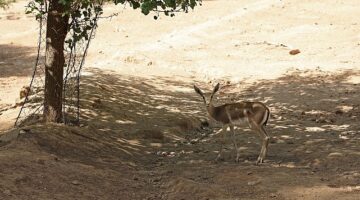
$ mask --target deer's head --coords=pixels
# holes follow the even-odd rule
[[[200,95],[203,99],[203,101],[206,107],[208,108],[212,106],[213,105],[212,102],[214,95],[219,89],[220,85],[218,82],[217,85],[216,85],[211,93],[203,93],[203,91],[195,85],[194,84],[194,89],[196,93]]]

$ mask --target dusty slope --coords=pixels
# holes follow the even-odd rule
[[[205,1],[204,6],[187,15],[180,14],[175,18],[155,21],[150,17],[145,17],[134,11],[108,6],[106,14],[121,11],[118,17],[101,21],[96,38],[92,44],[86,65],[88,69],[82,87],[83,127],[78,128],[53,125],[29,127],[30,131],[20,136],[17,141],[0,143],[0,199],[82,199],[270,199],[357,199],[360,194],[359,159],[360,144],[359,131],[359,98],[360,26],[355,17],[360,8],[356,0],[326,1],[305,0],[281,1]],[[259,152],[259,142],[257,136],[246,131],[237,137],[242,149],[241,163],[234,164],[231,143],[227,145],[225,161],[217,164],[213,163],[218,147],[218,139],[209,135],[213,130],[207,128],[201,129],[200,119],[206,118],[200,99],[191,91],[194,82],[210,90],[209,80],[232,83],[222,88],[218,100],[222,102],[245,99],[265,101],[273,113],[268,128],[272,136],[268,158],[263,166],[257,167],[252,164]],[[34,57],[36,38],[36,23],[22,13],[24,2],[19,2],[10,10],[0,12],[0,27],[12,27],[0,29],[0,109],[13,105],[22,86],[27,84],[32,65],[28,64]],[[11,127],[18,109],[0,111],[0,131]],[[302,52],[295,56],[288,55],[289,49],[299,48]],[[99,105],[93,103],[97,98],[102,98]]]
[[[0,189],[3,193],[2,199],[44,198],[87,199],[274,199],[357,199],[360,193],[359,154],[359,146],[360,140],[358,118],[360,113],[358,100],[360,88],[351,81],[354,76],[352,71],[336,75],[313,71],[304,73],[296,72],[273,81],[268,81],[251,86],[239,95],[237,85],[231,85],[221,90],[230,96],[220,95],[219,101],[242,98],[266,101],[273,113],[268,128],[272,137],[268,156],[263,165],[255,167],[254,162],[260,150],[258,137],[247,129],[239,132],[237,139],[241,147],[241,163],[235,163],[232,143],[228,141],[226,145],[225,160],[219,163],[213,162],[219,147],[219,135],[211,136],[212,130],[206,127],[202,127],[196,119],[206,119],[198,97],[194,94],[181,91],[165,90],[158,86],[165,85],[180,89],[188,86],[189,83],[160,78],[156,80],[132,77],[126,77],[98,71],[93,71],[96,76],[85,77],[83,88],[86,92],[83,97],[83,124],[81,128],[56,125],[43,125],[31,126],[14,141],[1,143],[1,174]],[[101,90],[102,98],[101,103],[93,104],[92,99],[97,99]],[[335,97],[342,101],[334,101]]]

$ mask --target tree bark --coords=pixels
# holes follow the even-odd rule
[[[64,44],[65,40],[68,30],[68,26],[69,16],[62,16],[63,12],[64,14],[65,7],[56,0],[49,0],[49,7],[47,19],[46,44],[45,74],[45,81],[44,104],[44,111],[43,115],[46,122],[53,122],[60,123],[62,120],[62,104],[63,82],[64,65],[65,61],[64,54]]]

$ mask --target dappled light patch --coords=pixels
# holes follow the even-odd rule
[[[119,124],[136,124],[136,122],[128,120],[116,120],[115,122]]]
[[[324,132],[326,129],[319,127],[306,127],[305,130],[307,132]]]
[[[345,81],[345,82],[353,84],[360,84],[360,75],[350,75]]]
[[[342,131],[346,130],[350,128],[350,125],[346,124],[342,125],[325,125],[321,126],[329,130]]]

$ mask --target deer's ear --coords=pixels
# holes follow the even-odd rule
[[[213,93],[214,94],[219,90],[220,84],[218,82],[217,84],[214,88]]]
[[[203,96],[203,93],[195,84],[194,87],[195,92],[202,96]]]

